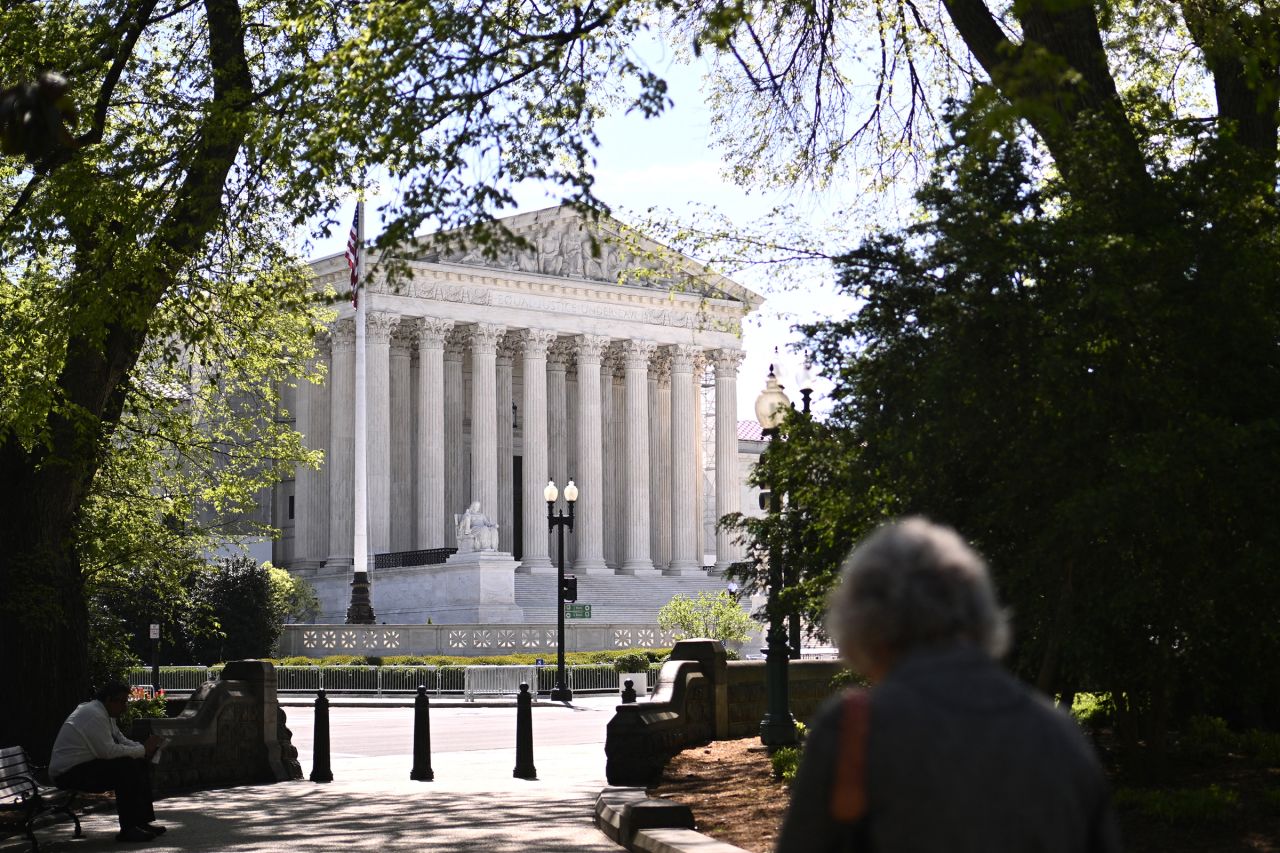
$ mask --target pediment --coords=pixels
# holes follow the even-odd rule
[[[499,223],[512,234],[522,239],[524,245],[492,245],[468,244],[464,231],[420,238],[409,259],[424,262],[454,264],[558,278],[575,279],[691,294],[745,303],[754,308],[764,301],[759,295],[682,254],[660,244],[611,217],[601,215],[594,221],[568,206],[559,206],[500,219]]]

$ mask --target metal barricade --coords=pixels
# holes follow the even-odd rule
[[[609,693],[616,692],[618,688],[618,676],[613,664],[586,664],[567,667],[568,685],[574,693]]]
[[[425,686],[428,694],[440,695],[441,680],[436,666],[411,665],[409,666],[384,666],[379,669],[379,693],[416,693],[418,686]]]
[[[304,693],[313,694],[323,686],[322,676],[323,668],[310,666],[276,666],[277,693]]]
[[[536,667],[529,665],[479,665],[465,667],[465,678],[464,699],[472,702],[477,695],[518,695],[520,683],[536,684]]]

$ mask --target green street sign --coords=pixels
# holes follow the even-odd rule
[[[576,619],[590,619],[592,615],[592,605],[588,604],[565,604],[565,618]]]

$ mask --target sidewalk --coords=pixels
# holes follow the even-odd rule
[[[164,853],[179,851],[379,851],[420,851],[504,853],[508,851],[585,851],[615,853],[621,850],[592,825],[593,802],[605,783],[602,744],[535,748],[536,781],[513,779],[514,749],[445,753],[433,755],[434,782],[415,782],[408,779],[411,757],[337,758],[333,761],[334,782],[322,785],[303,781],[198,792],[158,801],[157,820],[170,830],[150,843],[129,845],[115,843],[116,821],[114,811],[89,815],[82,820],[85,838],[75,841],[71,823],[63,822],[36,831],[44,853],[94,853],[135,849]],[[25,838],[14,836],[0,840],[0,852],[27,850]]]

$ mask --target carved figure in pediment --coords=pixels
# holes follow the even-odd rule
[[[559,275],[563,264],[563,258],[561,252],[561,236],[554,227],[548,226],[536,239],[538,270],[544,274]]]
[[[584,263],[584,242],[589,252],[589,242],[585,240],[579,229],[575,229],[567,224],[562,227],[561,233],[560,248],[563,266],[562,271],[564,275],[584,276],[585,272]]]

